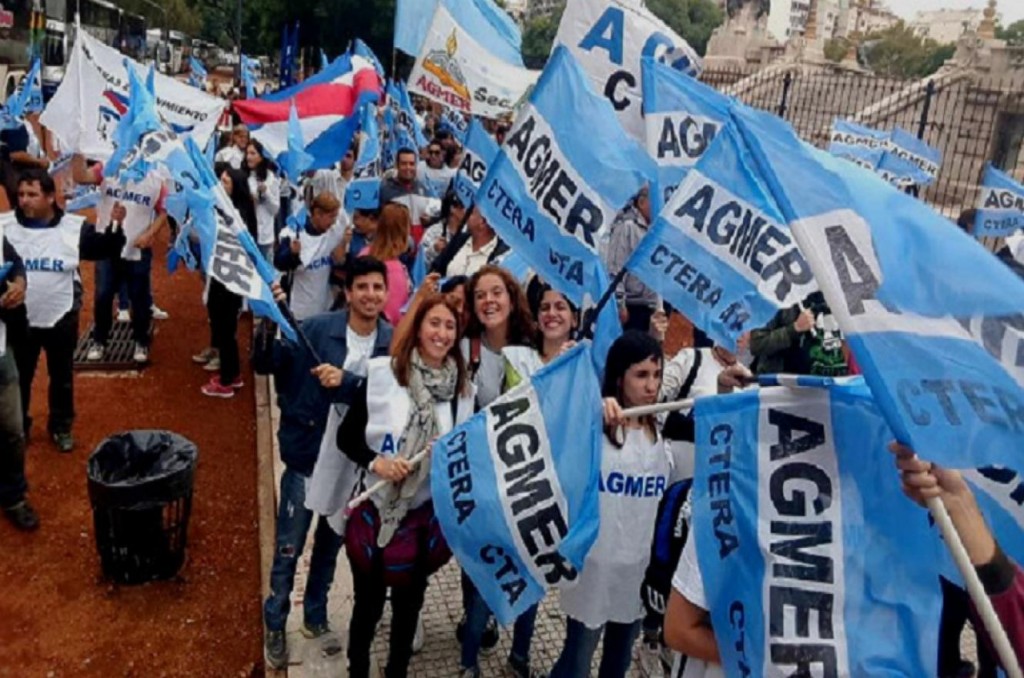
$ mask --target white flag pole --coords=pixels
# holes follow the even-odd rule
[[[631,408],[622,411],[622,415],[627,418],[630,418],[680,410],[691,409],[694,405],[696,398],[689,398],[687,399]]]
[[[376,493],[392,482],[385,479],[381,479],[369,487],[363,492],[351,499],[347,506],[350,510],[355,508],[372,497]],[[430,451],[429,446],[407,460],[414,468],[426,458]]]
[[[986,594],[976,571],[970,560],[962,541],[953,524],[946,507],[940,498],[934,497],[927,500],[926,505],[941,532],[943,538],[952,555],[957,567],[964,579],[969,594],[982,621],[983,625],[997,652],[1001,664],[1010,678],[1022,678],[1021,670],[1005,630],[998,618],[990,600]]]

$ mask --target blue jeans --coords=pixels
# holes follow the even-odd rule
[[[463,634],[461,654],[461,666],[466,668],[475,667],[478,663],[482,637],[488,622],[492,615],[487,605],[475,587],[466,575],[462,573],[466,610],[466,622]],[[529,660],[529,654],[539,606],[535,605],[528,609],[515,620],[513,628],[513,639],[510,655],[525,662]]]
[[[629,624],[610,622],[597,629],[587,628],[583,623],[569,617],[567,621],[567,636],[562,652],[551,673],[549,678],[587,678],[590,674],[592,659],[603,633],[604,643],[598,678],[625,678],[631,662],[633,648],[640,629],[640,621]]]
[[[93,341],[98,344],[106,344],[113,321],[113,304],[122,287],[126,284],[132,312],[133,340],[148,347],[152,300],[150,277],[151,273],[152,254],[151,250],[142,250],[142,258],[138,261],[129,261],[118,258],[97,261],[95,265],[95,281],[94,328]]]
[[[264,603],[264,619],[267,629],[275,631],[284,630],[290,608],[290,596],[293,589],[297,563],[302,553],[314,514],[305,507],[305,476],[286,467],[281,479],[279,510],[277,519],[275,552],[270,577],[270,594]],[[307,626],[321,626],[327,624],[327,596],[334,577],[336,562],[343,540],[328,524],[324,517],[318,517],[309,571],[304,596],[304,621]]]

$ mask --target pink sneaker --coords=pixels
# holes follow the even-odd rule
[[[232,387],[221,384],[219,377],[214,377],[206,384],[201,387],[201,393],[209,397],[226,398],[232,398],[236,392]]]
[[[240,389],[244,386],[244,382],[240,376],[239,376],[230,384],[230,388],[236,390]]]

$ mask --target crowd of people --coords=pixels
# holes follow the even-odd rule
[[[450,185],[462,158],[458,140],[438,115],[421,111],[427,146],[401,149],[382,179],[378,208],[345,210],[346,187],[353,180],[358,141],[330,168],[309,172],[298,187],[278,178],[277,168],[244,126],[234,127],[217,153],[214,171],[265,258],[280,273],[272,291],[300,324],[304,340],[288,340],[266,319],[257,324],[252,367],[274,377],[281,417],[277,437],[285,469],[281,480],[270,593],[263,605],[266,661],[277,669],[289,662],[285,630],[297,567],[312,527],[314,535],[302,612],[302,633],[329,656],[346,650],[350,676],[370,676],[371,650],[387,600],[392,608],[386,676],[404,677],[424,638],[422,610],[431,576],[452,558],[434,513],[428,464],[412,457],[580,341],[582,310],[535,274],[518,278],[501,265],[509,250],[476,207],[462,203]],[[744,337],[737,354],[695,332],[694,345],[668,355],[664,344],[673,311],[637,278],[626,274],[614,296],[624,330],[604,360],[602,479],[617,473],[657,477],[656,492],[633,495],[600,489],[600,531],[574,587],[559,594],[567,638],[554,667],[541,667],[530,657],[538,607],[524,612],[513,624],[508,669],[517,676],[587,677],[598,651],[601,678],[625,677],[635,655],[645,676],[714,676],[722,673],[692,538],[654,530],[667,514],[687,524],[694,462],[693,412],[635,418],[622,415],[632,407],[751,388],[757,375],[780,372],[828,376],[855,374],[858,369],[820,292]],[[17,528],[32,531],[39,523],[25,493],[24,450],[33,425],[27,415],[38,356],[45,350],[49,377],[49,433],[60,451],[71,452],[74,409],[72,364],[83,294],[78,269],[83,260],[96,260],[95,325],[87,360],[105,358],[117,296],[124,289],[138,363],[148,362],[150,322],[161,315],[153,302],[150,282],[154,243],[165,228],[175,228],[164,207],[166,187],[156,174],[125,186],[105,176],[103,164],[75,156],[70,172],[73,183],[100,185],[95,224],[63,211],[46,154],[27,143],[33,124],[3,135],[3,183],[14,210],[0,215],[6,273],[0,286],[0,318],[7,333],[0,352],[0,505]],[[986,587],[1024,658],[1024,575],[998,548],[958,474],[925,463],[904,447],[894,449],[904,489],[914,500],[944,496]],[[193,358],[212,374],[201,394],[228,399],[245,387],[237,334],[243,299],[212,278],[204,294],[210,329],[208,343]],[[455,630],[464,678],[480,675],[480,656],[496,647],[501,630],[471,579],[462,574],[462,619]],[[612,275],[620,270],[652,222],[646,187],[623,210],[604,239],[603,256]],[[355,600],[346,644],[329,626],[326,603],[342,548],[353,574]],[[957,634],[949,633],[941,650],[940,675],[963,675]],[[347,500],[379,479],[386,488],[349,512]],[[995,670],[995,662],[981,643],[982,671]],[[413,283],[417,262],[428,272],[421,284]]]

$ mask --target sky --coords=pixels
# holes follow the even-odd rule
[[[897,15],[908,20],[913,18],[917,11],[943,9],[965,9],[970,8],[983,9],[987,4],[986,0],[886,0],[885,4]],[[1024,18],[1024,0],[999,0],[997,4],[997,17],[1001,16],[1003,25],[1007,25]]]

